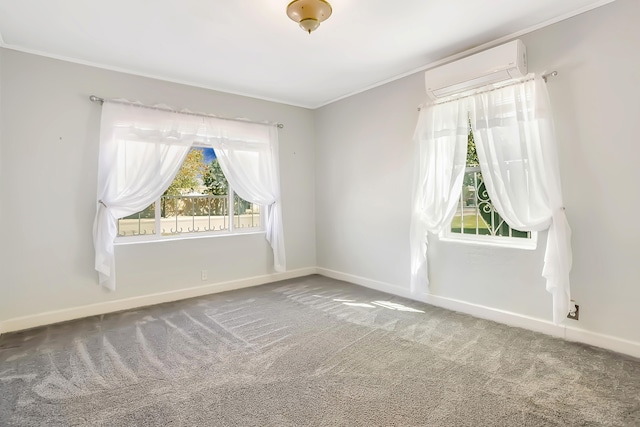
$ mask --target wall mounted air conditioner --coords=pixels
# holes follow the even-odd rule
[[[481,87],[486,85],[498,83],[526,76],[527,68],[526,47],[520,39],[510,42],[426,71],[425,75],[426,91],[429,96],[435,100]]]

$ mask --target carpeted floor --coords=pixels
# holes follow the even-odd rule
[[[589,347],[482,320],[318,276],[302,278],[132,311],[101,316],[2,336],[0,340],[0,426],[362,426],[640,426],[640,361]]]

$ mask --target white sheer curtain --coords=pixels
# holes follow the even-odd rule
[[[242,198],[250,202],[266,206],[267,210],[265,215],[266,229],[266,237],[272,247],[274,255],[274,270],[279,271],[285,271],[286,267],[280,195],[277,134],[275,127],[268,127],[261,125],[249,125],[253,132],[252,137],[246,140],[232,141],[222,137],[213,141],[213,147],[216,153],[221,168],[231,187]]]
[[[570,301],[569,274],[571,267],[570,229],[564,211],[555,140],[553,132],[550,108],[545,85],[538,79],[531,80],[478,94],[470,98],[472,127],[482,175],[490,198],[496,210],[512,228],[524,231],[540,231],[549,228],[543,275],[547,281],[546,289],[553,295],[553,322],[558,323],[565,318],[569,310]]]
[[[267,236],[274,250],[275,267],[279,272],[285,269],[283,232],[280,208],[277,133],[270,125],[248,123],[149,108],[129,103],[105,102],[102,108],[98,174],[97,211],[94,223],[95,268],[98,272],[100,284],[115,290],[115,269],[114,240],[117,234],[117,222],[119,218],[136,213],[153,203],[170,185],[193,144],[213,146],[221,158],[221,166],[231,185],[241,197],[250,202],[268,205]],[[255,179],[265,182],[254,184]]]
[[[196,127],[188,121],[184,123],[181,118],[170,113],[143,108],[137,106],[105,102],[102,109],[98,172],[97,210],[93,230],[95,253],[95,268],[99,275],[99,283],[111,290],[115,290],[115,271],[114,240],[117,235],[117,219],[138,212],[150,205],[166,190],[176,175],[191,146]]]
[[[429,284],[427,266],[428,232],[436,234],[449,225],[455,212],[462,188],[462,183],[465,172],[468,131],[468,109],[465,102],[451,102],[438,105],[430,105],[422,108],[414,137],[416,148],[415,156],[416,160],[412,215],[410,237],[411,259],[411,290],[414,295],[426,292]]]

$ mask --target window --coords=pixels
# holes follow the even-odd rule
[[[142,211],[118,220],[118,239],[143,239],[167,236],[173,236],[232,233],[262,230],[261,207],[239,197],[229,185],[222,171],[214,150],[210,148],[201,148],[193,147],[188,153],[179,171],[171,184],[161,197]]]
[[[96,214],[93,230],[96,269],[100,284],[112,290],[116,287],[115,273],[116,267],[114,246],[115,240],[155,239],[209,233],[236,233],[244,231],[261,231],[273,250],[273,269],[278,272],[286,271],[286,263],[279,177],[277,127],[272,124],[219,118],[206,114],[182,112],[119,100],[104,102],[101,115]],[[216,176],[212,163],[216,158],[227,179]],[[260,207],[236,197],[235,189]],[[229,188],[232,183],[238,188]]]
[[[490,199],[480,170],[473,133],[470,125],[467,143],[467,151],[466,166],[460,198],[456,212],[452,220],[450,228],[442,233],[443,239],[470,241],[507,246],[512,246],[526,248],[536,248],[536,233],[513,229],[509,226],[495,209]]]

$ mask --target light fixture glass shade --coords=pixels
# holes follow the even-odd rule
[[[321,23],[317,20],[312,18],[308,18],[300,21],[299,26],[305,31],[309,33],[313,31],[319,27]]]
[[[328,18],[332,12],[332,7],[326,0],[293,0],[287,7],[287,14],[289,18],[298,23],[303,30],[310,33],[319,27],[320,23]]]

